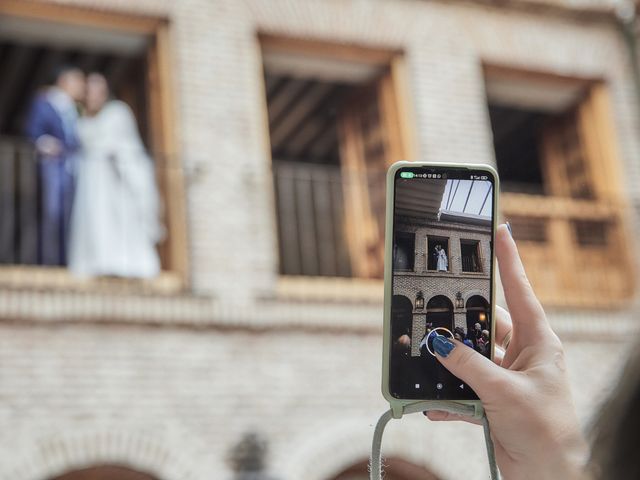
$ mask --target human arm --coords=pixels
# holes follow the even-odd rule
[[[26,123],[25,134],[34,144],[39,154],[45,157],[58,157],[63,151],[63,145],[61,141],[52,134],[50,123],[51,121],[52,109],[41,97],[34,100],[29,112]]]
[[[533,479],[550,480],[563,479],[570,480],[585,479],[583,467],[587,457],[588,449],[579,427],[569,386],[562,344],[549,325],[545,314],[528,281],[514,242],[505,225],[497,230],[495,248],[506,299],[510,313],[502,309],[497,310],[495,343],[500,346],[511,331],[511,339],[506,351],[497,347],[494,362],[474,350],[441,336],[433,340],[438,359],[448,370],[471,386],[481,399],[491,427],[499,467],[506,480]],[[427,416],[432,420],[461,420],[460,417],[442,412],[429,412]]]

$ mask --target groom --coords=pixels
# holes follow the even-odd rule
[[[57,69],[53,86],[35,98],[31,107],[26,124],[26,135],[35,145],[38,161],[38,173],[40,185],[40,221],[38,237],[39,263],[43,265],[60,266],[66,265],[68,244],[69,226],[74,190],[74,158],[79,148],[76,126],[78,117],[77,102],[83,99],[85,91],[85,74],[77,67],[67,65]]]

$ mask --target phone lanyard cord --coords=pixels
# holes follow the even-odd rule
[[[488,420],[484,411],[481,406],[468,405],[452,402],[430,401],[424,401],[404,406],[400,417],[405,414],[435,410],[442,411],[482,419],[487,454],[490,470],[490,480],[500,480],[500,475],[497,467],[493,442],[491,438]],[[395,416],[391,408],[381,416],[376,425],[372,443],[372,450],[370,462],[370,480],[382,480],[382,464],[381,451],[382,437],[387,423]]]

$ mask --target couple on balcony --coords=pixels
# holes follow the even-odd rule
[[[160,204],[155,182],[154,168],[139,136],[134,115],[126,104],[112,98],[106,78],[102,74],[92,73],[87,76],[76,66],[62,66],[56,73],[54,84],[34,99],[26,125],[26,134],[34,144],[37,152],[40,195],[40,219],[38,233],[39,263],[52,266],[67,266],[77,275],[87,277],[104,275],[126,277],[151,277],[159,274],[160,264],[155,245],[161,239],[163,230],[159,218]]]

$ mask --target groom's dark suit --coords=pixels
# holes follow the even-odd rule
[[[69,225],[74,191],[73,164],[75,155],[79,147],[75,126],[75,120],[69,111],[65,112],[55,106],[50,95],[42,94],[35,98],[30,110],[26,125],[26,135],[35,143],[45,135],[49,135],[59,141],[62,148],[61,154],[54,156],[38,155],[38,167],[41,195],[39,235],[39,262],[44,265],[66,265],[69,233]],[[69,100],[70,105],[74,104]]]

